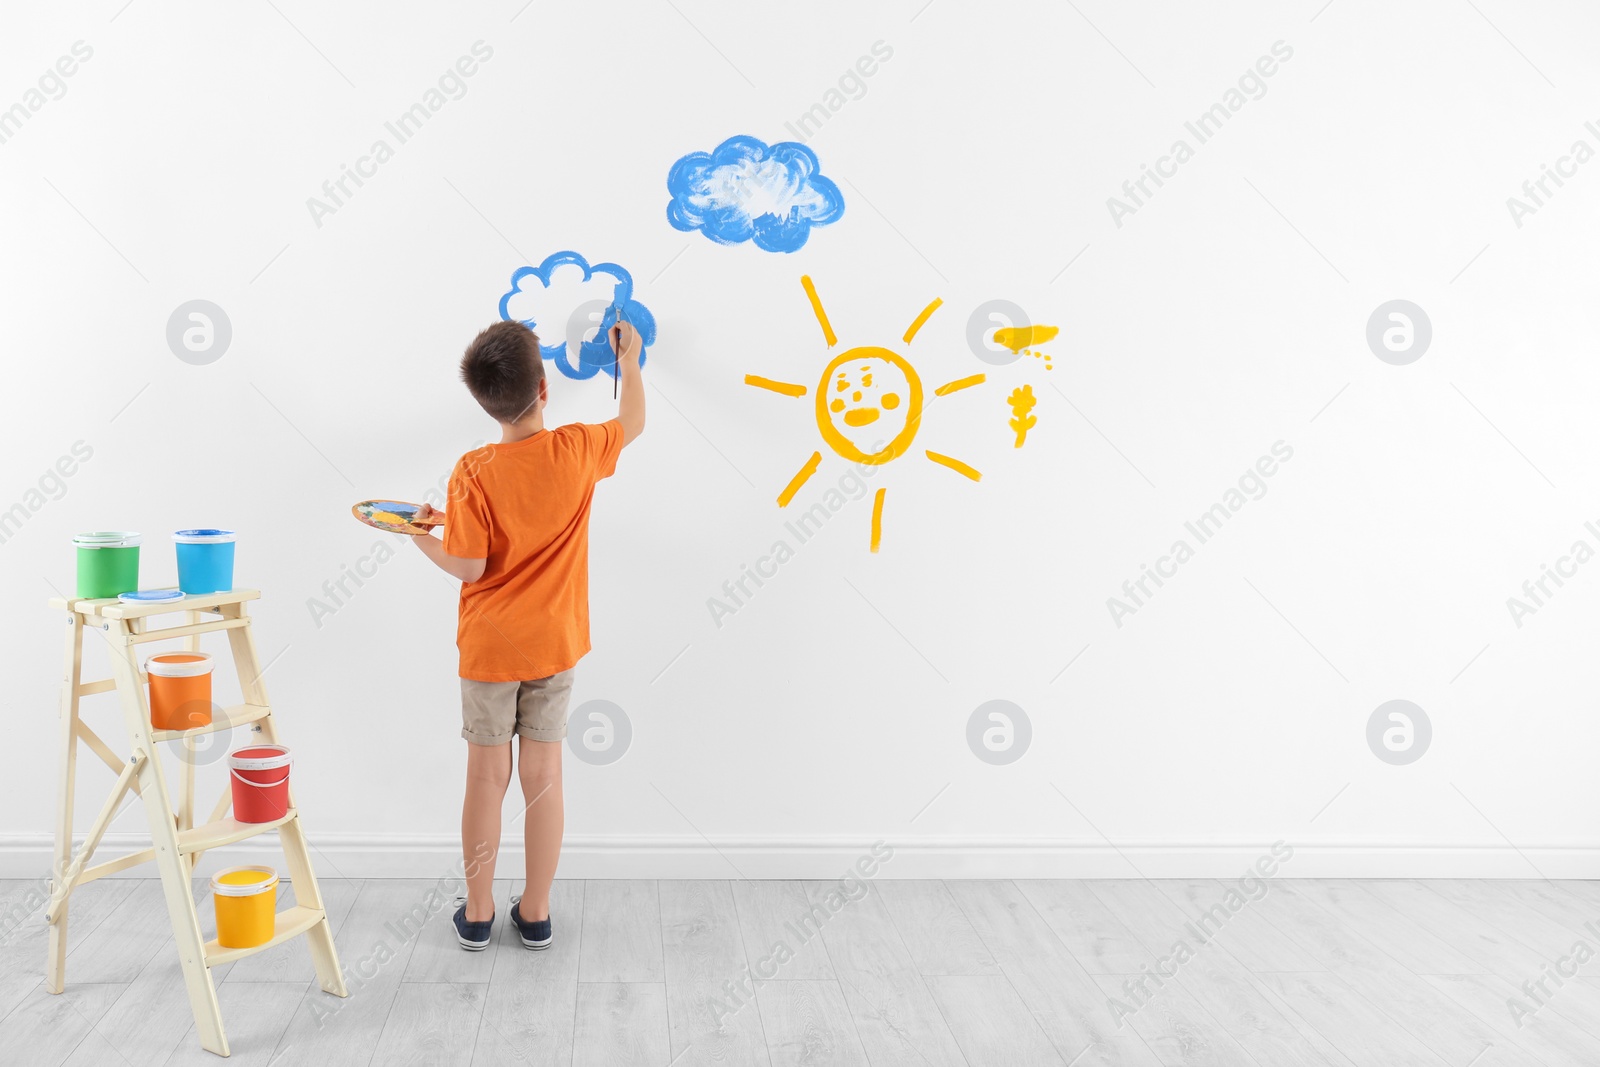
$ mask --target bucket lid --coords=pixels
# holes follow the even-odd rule
[[[188,544],[203,544],[232,542],[236,540],[236,531],[208,528],[176,531],[172,536],[173,542]]]
[[[79,534],[74,537],[73,542],[77,547],[90,549],[134,547],[141,543],[141,536],[138,532],[126,531],[97,531]]]
[[[280,745],[257,745],[236,750],[228,756],[229,766],[236,770],[267,770],[288,767],[291,763],[291,757],[287,747]]]
[[[211,878],[211,888],[215,895],[238,897],[258,895],[275,888],[279,880],[276,871],[270,867],[248,865],[228,868],[218,872]]]
[[[146,672],[157,677],[170,678],[181,678],[198,677],[210,674],[213,668],[213,658],[209,653],[167,653],[151,656],[146,662]]]
[[[118,599],[124,603],[137,604],[166,603],[184,599],[185,595],[181,590],[171,589],[143,590],[119,594]]]

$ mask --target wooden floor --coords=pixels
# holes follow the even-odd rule
[[[236,1065],[320,1065],[770,1065],[1137,1065],[1591,1067],[1600,1062],[1600,957],[1578,968],[1577,978],[1551,977],[1580,941],[1600,949],[1600,882],[1274,880],[1259,900],[1229,893],[1230,883],[1211,881],[880,881],[856,901],[829,895],[835,882],[622,881],[558,882],[554,900],[556,944],[544,953],[524,950],[501,918],[490,950],[468,954],[455,945],[449,907],[428,881],[323,881],[352,995],[344,1001],[319,992],[301,939],[214,971]],[[197,1047],[157,881],[103,879],[72,897],[66,993],[54,997],[42,988],[46,933],[40,913],[16,921],[31,884],[0,881],[0,1060],[7,1063],[168,1065],[220,1063]]]

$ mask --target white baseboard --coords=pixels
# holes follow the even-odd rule
[[[877,867],[876,878],[1237,878],[1269,850],[1272,842],[1198,843],[1128,842],[1112,847],[1102,841],[1037,838],[885,837],[894,855]],[[817,837],[713,838],[688,836],[571,836],[565,842],[558,878],[837,878],[870,851],[874,840]],[[1277,877],[1600,879],[1600,845],[1513,848],[1505,845],[1418,843],[1325,842],[1295,846],[1292,858],[1279,865]],[[313,859],[320,877],[436,879],[460,868],[460,839],[450,835],[331,834],[312,837]],[[0,878],[39,879],[49,873],[53,844],[49,834],[0,834]],[[275,833],[206,854],[198,872],[202,874],[233,863],[272,862],[279,854]],[[148,845],[148,838],[133,834],[108,834],[96,854],[107,859]],[[498,863],[500,875],[515,879],[522,863],[521,841],[506,841]],[[119,876],[153,877],[155,868],[143,864]]]

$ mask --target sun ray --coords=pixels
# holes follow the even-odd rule
[[[974,481],[980,481],[981,473],[969,465],[957,459],[934,452],[926,449],[925,454],[928,459],[955,471]]]
[[[827,346],[831,348],[837,343],[837,338],[817,292],[811,278],[807,275],[803,275],[801,280],[815,315],[823,331]]]
[[[903,342],[909,345],[922,327],[936,310],[942,305],[942,298],[936,298],[927,305],[908,328],[903,337]]]
[[[791,397],[802,397],[806,395],[807,389],[806,385],[777,381],[756,375],[748,374],[744,378],[745,384],[765,389]]]
[[[986,382],[986,374],[981,373],[946,383],[936,388],[934,392],[936,396],[944,396],[962,389],[968,388]]]
[[[777,499],[780,507],[786,507],[798,491],[815,472],[819,467],[821,460],[821,452],[815,452],[780,494]]]
[[[871,523],[870,551],[874,553],[879,551],[881,536],[882,514],[886,493],[886,487],[880,487],[875,494]]]

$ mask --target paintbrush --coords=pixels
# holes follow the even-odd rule
[[[615,307],[615,323],[618,328],[613,345],[614,363],[614,399],[617,399],[620,379],[620,352],[623,341],[620,326],[626,323],[621,305],[619,302]]]

